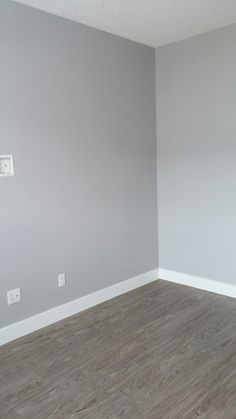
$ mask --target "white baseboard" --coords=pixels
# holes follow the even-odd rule
[[[101,303],[151,282],[158,279],[158,268],[127,280],[117,283],[116,284],[69,302],[23,320],[0,329],[0,346],[21,337],[47,326]]]
[[[103,289],[56,307],[0,329],[0,346],[50,325],[96,305],[156,280],[160,279],[196,288],[230,297],[236,298],[236,285],[226,283],[174,271],[160,268],[148,272],[118,283]]]
[[[236,298],[236,285],[231,284],[217,281],[196,276],[165,269],[159,268],[159,279],[165,280],[192,287],[211,292],[230,297]]]

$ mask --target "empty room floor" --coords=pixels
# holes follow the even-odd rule
[[[0,419],[69,419],[80,418],[103,419],[189,419],[193,418],[216,419],[236,419],[236,300],[164,281],[157,281],[116,298],[0,348]]]

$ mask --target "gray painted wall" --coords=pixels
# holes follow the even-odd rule
[[[236,227],[236,52],[236,24],[229,27],[160,48],[156,52],[157,59],[158,121],[158,204],[159,226],[159,261],[160,267],[236,284],[236,264],[235,249]]]
[[[13,154],[15,158],[15,178],[0,178],[1,203],[0,214],[0,326],[6,325],[52,307],[153,269],[157,267],[156,143],[155,126],[155,65],[154,49],[114,36],[5,0],[0,1],[0,154]],[[16,287],[22,287],[22,303],[7,307],[6,291]],[[57,274],[61,272],[66,272],[68,282],[65,288],[57,288]]]

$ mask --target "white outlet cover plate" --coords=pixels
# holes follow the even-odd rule
[[[59,288],[62,287],[66,285],[66,280],[65,273],[61,273],[63,274],[59,274],[58,277],[58,286]]]
[[[9,290],[7,293],[7,297],[8,305],[11,305],[17,303],[21,301],[21,292],[20,288],[15,288],[17,289]]]

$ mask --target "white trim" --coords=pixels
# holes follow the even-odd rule
[[[231,284],[218,281],[204,278],[188,274],[160,268],[159,271],[159,279],[165,280],[192,287],[211,292],[215,293],[234,298],[236,298],[236,285]]]
[[[108,287],[64,304],[51,309],[0,329],[0,346],[21,337],[45,327],[96,305],[120,295],[144,285],[149,283],[158,279],[158,269],[153,270],[145,273],[124,281],[120,282]]]

